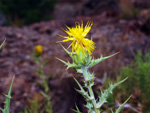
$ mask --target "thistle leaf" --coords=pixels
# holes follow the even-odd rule
[[[66,65],[68,65],[68,63],[63,60],[56,57],[56,59],[57,59]]]
[[[74,79],[80,88],[80,91],[81,89],[84,93],[85,92],[83,88],[79,82],[78,83],[77,79],[74,78]]]
[[[72,68],[70,67],[77,69],[78,69],[82,66],[79,66],[73,63],[74,64],[68,63],[70,62],[65,62],[65,61],[60,59],[56,57],[56,58],[67,66],[67,69]]]
[[[40,92],[46,99],[48,97],[46,93],[44,91],[40,91]]]
[[[83,88],[79,82],[74,78],[74,79],[80,88],[80,90],[76,89],[79,93],[83,95],[87,100],[90,100],[90,96],[88,94]]]
[[[44,67],[45,66],[50,62],[50,59],[46,59],[48,60],[45,60],[42,66]]]
[[[6,38],[0,46],[0,51],[3,46],[6,40]]]
[[[95,113],[93,110],[93,106],[92,102],[87,102],[86,106],[89,110],[88,113]]]
[[[40,86],[44,88],[44,84],[42,82],[36,81],[36,83]]]
[[[89,68],[103,61],[116,55],[117,53],[118,55],[118,52],[114,54],[106,57],[101,56],[100,58],[91,60],[90,64],[88,65],[88,69]]]
[[[67,50],[63,45],[61,45],[63,49],[67,52],[67,53],[72,59],[72,53]]]
[[[4,108],[5,109],[0,108],[2,112],[3,113],[9,113],[9,108],[10,104],[11,94],[13,82],[15,77],[13,77],[10,87],[8,94],[9,95],[5,95],[6,97],[6,99],[4,103],[5,103]]]
[[[107,99],[110,94],[112,94],[113,89],[125,81],[127,78],[123,79],[122,81],[118,82],[113,85],[111,84],[108,89],[103,92],[101,90],[101,96],[99,97],[99,101],[97,105],[97,108],[100,108],[103,104],[107,102]]]
[[[72,109],[73,111],[77,113],[83,113],[81,112],[80,111],[79,109],[76,105],[76,108],[77,110]]]
[[[119,106],[119,107],[116,111],[115,113],[119,113],[123,107],[128,101],[131,97],[131,95],[123,104]]]

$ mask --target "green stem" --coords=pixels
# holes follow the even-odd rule
[[[39,75],[42,80],[44,84],[44,89],[46,94],[48,95],[49,93],[49,88],[48,84],[46,80],[46,78],[44,74],[43,69],[44,68],[42,62],[41,64],[41,60],[39,60],[39,68],[40,72]]]
[[[97,106],[97,104],[95,98],[94,93],[92,89],[92,86],[89,84],[91,83],[87,84],[88,91],[90,95],[92,102],[92,103],[94,107],[95,113],[100,113],[100,111],[98,110],[96,106]],[[90,80],[90,76],[88,72],[88,69],[86,67],[82,67],[81,69],[83,73],[85,81],[87,82],[91,82],[88,80]]]

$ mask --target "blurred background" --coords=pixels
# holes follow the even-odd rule
[[[25,107],[34,108],[30,101],[38,98],[38,105],[43,102],[44,98],[40,92],[43,88],[38,85],[37,81],[40,81],[39,75],[36,71],[37,65],[30,56],[32,54],[36,45],[43,45],[42,61],[49,59],[48,63],[44,68],[44,73],[48,78],[48,84],[50,91],[49,95],[52,96],[52,103],[53,113],[74,113],[75,106],[76,104],[83,113],[87,112],[84,106],[85,102],[82,96],[74,90],[78,87],[73,78],[74,77],[78,79],[82,84],[82,76],[72,69],[66,70],[66,67],[54,57],[58,57],[67,61],[72,61],[62,48],[59,43],[55,43],[63,39],[57,34],[66,35],[62,29],[62,28],[66,29],[65,25],[71,27],[75,26],[75,21],[79,22],[83,21],[85,26],[87,21],[92,21],[94,23],[90,32],[87,36],[87,38],[92,38],[96,44],[96,48],[93,54],[94,58],[97,58],[102,55],[106,56],[117,52],[121,52],[112,58],[99,64],[91,69],[91,72],[94,72],[96,76],[94,89],[95,91],[95,95],[99,95],[98,90],[103,90],[107,88],[109,83],[113,83],[128,76],[128,80],[116,89],[113,95],[110,96],[108,100],[109,104],[104,105],[103,108],[104,112],[110,112],[110,109],[115,109],[119,104],[123,102],[131,95],[133,95],[122,111],[122,113],[150,113],[150,101],[149,97],[150,93],[150,21],[150,0],[0,0],[0,42],[1,44],[6,37],[6,42],[3,48],[0,52],[0,106],[3,107],[5,98],[3,93],[7,94],[13,76],[15,75],[15,80],[13,86],[11,103],[10,108],[10,113],[24,113]],[[66,48],[69,46],[70,42],[64,43],[63,44]]]

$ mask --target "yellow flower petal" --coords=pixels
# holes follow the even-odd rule
[[[87,22],[86,26],[84,28],[83,26],[83,21],[80,26],[80,24],[76,22],[75,24],[76,26],[72,28],[71,28],[67,26],[66,25],[67,29],[68,30],[63,30],[69,35],[67,36],[58,35],[64,38],[66,38],[66,39],[59,42],[63,42],[72,41],[72,42],[69,47],[72,46],[72,52],[78,52],[80,50],[84,52],[85,51],[89,53],[89,54],[93,54],[92,53],[95,48],[95,43],[93,41],[86,38],[85,37],[88,33],[90,31],[91,27],[93,24],[93,22],[89,22],[91,21]]]

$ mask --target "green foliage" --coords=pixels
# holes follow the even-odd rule
[[[37,98],[34,100],[30,100],[29,103],[30,101],[30,106],[26,108],[25,109],[24,113],[44,113],[43,109],[41,109],[42,106],[43,105],[38,103],[38,99]]]
[[[101,111],[100,109],[104,103],[107,103],[107,100],[110,94],[112,94],[113,89],[117,87],[117,86],[121,84],[125,81],[126,81],[127,78],[126,78],[122,80],[121,81],[114,84],[110,84],[109,88],[104,91],[104,93],[102,90],[99,96],[99,99],[96,101],[95,106],[98,110],[96,113],[100,113]],[[79,93],[83,95],[83,96],[86,100],[87,102],[86,106],[89,110],[89,113],[95,113],[93,110],[92,100],[94,99],[93,95],[90,94],[90,96],[86,90],[84,90],[84,89],[78,81],[74,78],[74,79],[80,88],[80,90],[75,89],[79,92]],[[127,102],[130,98],[130,96],[123,104],[119,106],[119,107],[116,111],[115,113],[119,113],[123,107]],[[79,111],[79,110],[78,108],[77,111],[73,110],[78,113]],[[88,86],[85,88],[89,89],[90,87]]]
[[[102,111],[101,107],[102,107],[103,104],[107,102],[107,99],[112,92],[112,91],[115,87],[119,85],[127,79],[127,78],[115,84],[110,84],[109,88],[104,91],[102,91],[100,92],[100,96],[96,99],[92,88],[94,85],[95,84],[94,81],[95,78],[94,73],[90,73],[88,69],[105,60],[108,59],[117,54],[118,53],[105,57],[101,56],[100,58],[96,59],[92,58],[92,57],[88,52],[86,46],[84,44],[83,45],[81,40],[73,40],[73,44],[74,42],[77,44],[73,45],[71,43],[71,46],[75,46],[76,47],[72,49],[77,49],[73,52],[70,52],[62,46],[63,48],[66,52],[72,58],[73,62],[72,65],[70,62],[66,62],[58,58],[57,59],[59,60],[67,66],[67,69],[71,67],[71,68],[75,68],[79,74],[80,73],[83,74],[84,80],[84,88],[75,78],[75,80],[78,85],[80,89],[79,90],[75,89],[85,98],[86,102],[86,105],[84,106],[88,109],[88,113],[101,113]],[[129,99],[129,97],[116,111],[115,113],[119,113],[120,112],[122,108]],[[78,47],[82,45],[82,46],[84,45],[84,52],[81,51],[83,50],[80,50],[82,47]],[[83,26],[82,24],[82,27],[76,27],[76,29],[82,29]],[[79,109],[77,107],[77,111],[74,112],[80,113]],[[89,30],[84,29],[83,31],[84,31],[83,33]],[[71,38],[73,38],[75,37],[71,34]],[[89,40],[85,40],[85,42]],[[88,24],[87,26],[89,26]],[[71,31],[69,32],[71,33]],[[68,42],[68,39],[67,40]],[[79,52],[78,50],[79,49]]]
[[[1,50],[6,40],[6,38],[0,46],[0,50]]]
[[[115,113],[120,113],[120,112],[124,105],[128,102],[131,97],[131,95],[123,104],[119,106],[119,107],[116,111]]]
[[[10,87],[8,94],[9,95],[5,95],[6,97],[6,99],[4,103],[5,103],[4,109],[0,108],[0,109],[2,112],[3,113],[9,113],[9,109],[11,96],[12,87],[14,79],[14,77],[13,77]]]
[[[66,62],[58,58],[57,59],[59,60],[66,65],[67,65],[67,68],[69,68],[71,67],[76,69],[77,71],[78,72],[83,74],[84,78],[84,87],[87,89],[84,89],[80,83],[74,78],[74,79],[78,85],[80,89],[81,90],[75,89],[81,94],[82,94],[86,101],[87,102],[85,106],[88,108],[88,113],[98,113],[102,112],[101,108],[103,104],[107,102],[107,99],[112,92],[115,87],[119,85],[127,79],[127,78],[119,82],[114,84],[115,85],[110,84],[109,88],[104,91],[105,92],[101,91],[99,98],[98,96],[98,99],[95,99],[95,96],[93,91],[92,88],[94,85],[94,74],[89,72],[88,69],[97,64],[117,54],[118,53],[105,57],[101,56],[100,58],[96,59],[92,59],[90,55],[88,56],[89,58],[83,63],[74,63],[74,62],[76,58],[75,56],[74,58],[75,53],[70,52],[67,50],[62,46],[64,50],[68,53],[71,58],[72,58],[73,62],[72,64],[68,62]],[[121,109],[124,105],[126,102],[130,99],[126,99],[128,100],[126,101],[117,109],[116,113],[119,113]],[[78,113],[80,112],[78,108],[77,111],[74,111]]]
[[[113,89],[125,81],[127,78],[125,78],[125,79],[119,82],[114,84],[115,85],[110,84],[109,88],[103,92],[101,90],[101,97],[99,99],[99,103],[98,104],[99,108],[105,103],[107,102],[107,98],[108,98],[110,94],[112,94]]]
[[[56,58],[67,66],[67,69],[72,68],[74,68],[78,71],[76,72],[82,73],[81,67],[85,66],[86,68],[90,68],[99,63],[116,55],[117,54],[119,53],[116,53],[109,56],[103,57],[102,55],[100,58],[96,59],[91,59],[93,58],[89,55],[87,59],[88,60],[86,60],[84,65],[81,63],[79,63],[77,64],[73,62],[77,59],[74,57],[75,53],[70,52],[62,46],[63,48],[70,57],[71,57],[73,61],[72,65],[70,62],[66,62],[63,60],[58,58]]]
[[[13,77],[10,87],[8,94],[8,95],[3,94],[6,96],[6,99],[4,103],[5,103],[4,108],[5,109],[0,108],[0,109],[2,112],[3,113],[9,113],[9,109],[11,96],[12,87],[14,79],[14,77]],[[6,40],[6,38],[0,46],[0,50],[2,48]]]
[[[76,105],[76,108],[77,110],[72,109],[73,111],[77,113],[83,113],[81,112],[80,111],[79,109]]]
[[[0,0],[0,8],[6,15],[9,20],[13,24],[21,24],[19,23],[29,24],[40,21],[41,20],[45,20],[45,18],[50,18],[51,16],[51,14],[50,14],[54,6],[57,1],[58,0]]]
[[[140,98],[140,100],[143,106],[145,106],[146,105],[145,111],[142,112],[147,113],[149,113],[150,111],[150,100],[149,96],[150,92],[150,68],[149,70],[150,66],[150,53],[148,53],[144,56],[143,57],[141,52],[140,50],[136,56],[135,54],[135,60],[128,66],[122,68],[121,70],[121,74],[118,78],[118,80],[120,80],[125,77],[129,77],[129,78],[126,84],[124,84],[120,85],[116,92],[117,94],[119,91],[123,98],[124,97],[125,97],[133,92],[134,90],[139,89],[141,91],[142,95]],[[147,106],[146,104],[144,103],[147,103]]]
[[[52,107],[52,101],[51,103],[52,93],[50,97],[49,93],[50,94],[49,84],[48,86],[48,80],[49,80],[51,76],[49,76],[47,77],[44,73],[44,69],[45,65],[51,60],[47,60],[43,62],[42,59],[42,55],[41,53],[38,57],[35,52],[31,55],[31,56],[35,63],[37,64],[38,68],[37,67],[36,71],[38,74],[40,79],[41,80],[36,82],[39,86],[43,88],[44,89],[40,91],[40,92],[44,98],[44,101],[41,105],[37,104],[39,105],[37,109],[41,109],[36,111],[39,111],[34,113],[42,113],[44,112],[45,113],[51,113],[53,112]],[[31,100],[32,104],[31,104],[32,106],[30,109],[29,106],[26,110],[25,108],[25,113],[33,113],[31,110],[32,110],[31,108],[32,108],[36,109],[33,107],[36,105],[37,101],[33,101],[33,103]],[[43,109],[45,110],[42,110]]]

